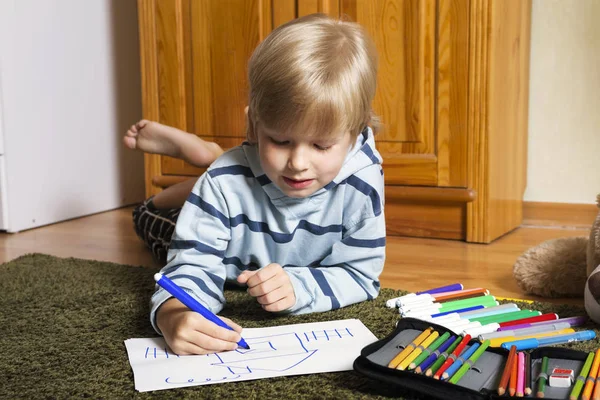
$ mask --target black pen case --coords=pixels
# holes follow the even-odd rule
[[[501,348],[488,348],[456,385],[409,371],[396,370],[387,366],[394,357],[417,336],[429,327],[435,328],[440,335],[450,331],[446,328],[432,323],[411,318],[401,318],[394,330],[386,337],[363,348],[360,355],[354,362],[355,371],[372,379],[400,390],[397,395],[406,397],[415,394],[437,399],[451,399],[480,400],[509,398],[508,394],[499,397],[497,390],[509,352]],[[588,354],[587,352],[557,347],[542,347],[531,351],[531,371],[533,391],[532,395],[526,397],[534,398],[537,391],[536,379],[540,371],[543,356],[549,357],[549,371],[554,367],[572,369],[576,380]],[[544,399],[559,400],[568,399],[573,386],[564,388],[546,386]],[[468,346],[477,342],[474,338]]]

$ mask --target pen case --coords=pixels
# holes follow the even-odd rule
[[[411,393],[438,399],[451,399],[480,400],[509,398],[508,394],[499,397],[497,391],[509,352],[505,349],[488,347],[485,351],[457,384],[450,383],[410,371],[389,368],[388,364],[402,349],[413,341],[415,337],[431,326],[441,335],[451,331],[439,325],[413,318],[401,318],[394,330],[388,336],[369,345],[362,349],[361,354],[354,362],[354,370],[369,378],[402,390],[401,395],[411,398]],[[534,398],[537,390],[536,379],[540,371],[543,356],[549,357],[549,365],[573,370],[576,379],[588,354],[587,352],[558,347],[542,347],[531,351],[531,371],[533,395],[525,397]],[[546,386],[544,399],[557,400],[568,399],[573,386],[564,388]],[[475,338],[466,347],[480,342]]]

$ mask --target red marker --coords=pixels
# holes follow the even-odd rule
[[[500,328],[505,328],[504,327],[517,325],[526,323],[530,323],[548,321],[555,320],[559,318],[557,314],[553,313],[548,313],[532,317],[524,318],[516,320],[504,322],[500,323]]]

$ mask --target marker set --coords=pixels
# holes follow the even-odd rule
[[[398,308],[400,314],[405,318],[409,317],[441,325],[458,335],[469,335],[481,342],[490,339],[490,347],[505,346],[506,350],[510,348],[507,343],[516,344],[518,351],[532,349],[540,346],[592,339],[595,335],[594,331],[576,332],[573,328],[587,322],[587,317],[573,317],[560,319],[556,313],[542,313],[536,310],[521,309],[514,303],[502,304],[484,288],[464,289],[461,283],[409,294],[388,300],[385,305],[390,308]]]
[[[463,344],[464,337],[443,326],[413,318],[402,318],[390,335],[364,348],[354,364],[354,370],[376,380],[423,394],[429,398],[446,399],[500,399],[518,395],[516,390],[510,391],[509,381],[499,395],[502,377],[506,371],[511,347],[490,347],[491,338],[480,342],[478,338],[472,338]],[[589,373],[584,370],[591,353],[558,347],[542,347],[516,352],[516,346],[513,352],[518,356],[521,352],[522,364],[515,363],[515,367],[522,365],[522,374],[515,374],[515,389],[519,388],[517,380],[520,375],[524,389],[529,381],[529,390],[518,394],[526,397],[535,398],[541,386],[544,399],[593,399],[591,390],[585,391],[585,382],[593,379],[594,366],[588,366]],[[577,381],[582,381],[580,390],[576,397],[571,397]],[[546,367],[541,366],[546,356]],[[596,374],[600,366],[596,364]],[[585,377],[577,378],[585,372]],[[583,397],[585,392],[590,397]]]
[[[570,349],[550,346],[594,339],[597,334],[592,330],[577,331],[573,329],[587,322],[587,317],[559,318],[558,314],[521,309],[514,303],[502,304],[484,288],[466,289],[458,283],[388,300],[385,306],[397,309],[402,317],[393,332],[387,337],[364,348],[354,365],[355,370],[368,376],[439,399],[491,399],[511,397],[542,397],[548,399],[594,399],[596,393],[600,399],[600,388],[592,392],[600,367],[600,355],[596,366],[589,365],[589,353]]]

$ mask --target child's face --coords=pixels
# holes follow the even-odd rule
[[[332,135],[324,139],[313,137],[304,138],[300,135],[285,134],[271,130],[258,123],[256,129],[261,166],[271,181],[285,194],[290,197],[301,198],[309,196],[325,186],[337,176],[350,149],[355,139],[348,132]]]

